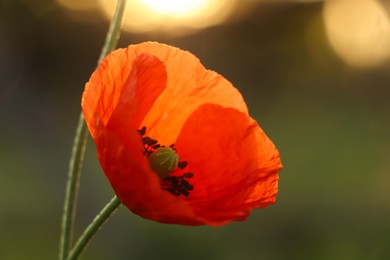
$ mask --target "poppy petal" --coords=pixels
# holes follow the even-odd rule
[[[119,99],[124,91],[129,91],[132,95],[128,95],[129,101],[127,103],[130,107],[123,108],[134,113],[128,112],[127,116],[122,120],[126,118],[133,121],[135,125],[139,125],[157,98],[166,87],[167,77],[165,66],[159,59],[152,55],[146,54],[138,54],[127,49],[118,49],[107,56],[98,68],[92,75],[85,88],[82,99],[82,106],[85,119],[89,127],[92,136],[94,136],[95,124],[96,116],[99,116],[103,124],[106,124],[115,109],[117,108]]]
[[[187,119],[197,108],[203,104],[208,103],[218,104],[224,107],[231,107],[248,114],[246,105],[241,95],[237,89],[233,87],[231,83],[222,76],[213,71],[206,69],[201,63],[198,58],[189,52],[170,46],[154,42],[147,42],[136,45],[130,45],[127,52],[133,52],[139,55],[145,53],[155,56],[165,65],[167,76],[167,83],[165,89],[155,101],[148,113],[139,127],[146,126],[148,135],[152,136],[163,144],[169,145],[174,142],[179,134],[184,123]],[[148,88],[153,87],[153,84],[143,86],[147,94],[149,92]]]
[[[194,172],[194,177],[190,180],[195,189],[186,199],[195,210],[196,214],[215,222],[222,221],[242,220],[248,215],[250,209],[266,206],[274,202],[277,191],[278,170],[282,168],[279,157],[279,153],[273,144],[253,119],[247,115],[235,109],[222,107],[214,104],[206,104],[197,109],[186,122],[175,144],[180,156],[188,161],[188,171]]]

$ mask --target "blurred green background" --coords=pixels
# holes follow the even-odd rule
[[[234,223],[220,228],[165,225],[142,219],[122,206],[97,235],[85,252],[81,259],[227,259],[390,259],[390,87],[390,64],[387,60],[376,66],[356,67],[349,65],[340,58],[329,43],[323,17],[323,3],[319,1],[276,1],[258,2],[250,1],[253,5],[238,17],[233,12],[225,22],[194,32],[177,35],[169,31],[123,32],[118,47],[149,40],[167,43],[190,51],[200,58],[205,66],[224,75],[242,92],[252,114],[280,150],[285,168],[281,171],[277,203],[267,208],[253,211],[247,221]],[[0,259],[57,259],[59,234],[68,163],[74,133],[80,109],[80,98],[85,83],[94,69],[108,26],[108,21],[98,9],[72,10],[50,0],[28,1],[0,0],[0,9]],[[79,197],[76,237],[114,194],[98,164],[94,143],[89,141]]]

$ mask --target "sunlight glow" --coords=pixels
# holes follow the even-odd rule
[[[223,22],[229,15],[238,0],[149,0],[133,0],[127,2],[124,20],[122,28],[126,31],[139,33],[156,31],[165,32],[176,35],[183,34]],[[101,6],[103,13],[110,19],[114,11],[116,1],[108,0],[98,0]]]
[[[324,17],[325,25],[329,41],[337,54],[348,64],[352,66],[363,67],[375,66],[382,64],[390,58],[390,17],[383,3],[375,0],[330,0],[325,3],[323,15]]]
[[[195,14],[201,11],[206,8],[208,3],[211,0],[167,0],[163,1],[159,0],[139,0],[149,7],[159,13],[174,16],[190,16]]]

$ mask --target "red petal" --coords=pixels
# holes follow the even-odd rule
[[[194,192],[186,199],[194,209],[197,215],[206,218],[211,222],[222,223],[234,220],[244,220],[252,208],[264,207],[274,202],[277,191],[278,170],[282,167],[280,161],[279,154],[273,144],[253,119],[247,115],[234,109],[221,107],[217,105],[207,104],[195,111],[186,122],[175,145],[181,159],[188,161],[188,168],[184,169],[195,173],[190,183],[194,185]]]
[[[117,109],[119,99],[125,91],[130,92],[127,96],[128,100],[125,107],[120,108],[129,111],[122,120],[132,120],[138,129],[141,122],[152,106],[156,99],[166,87],[167,77],[165,66],[159,59],[152,55],[146,54],[138,54],[128,49],[118,49],[106,57],[98,68],[92,75],[85,88],[82,99],[82,105],[84,116],[89,127],[92,136],[94,137],[97,117],[102,121],[103,125],[106,125],[114,110]]]
[[[163,144],[168,145],[172,144],[177,138],[183,125],[189,116],[202,104],[211,103],[220,105],[224,107],[232,107],[247,114],[247,107],[240,93],[230,82],[220,75],[213,71],[207,70],[193,54],[170,46],[153,42],[148,42],[133,46],[129,46],[127,50],[138,53],[147,53],[156,57],[165,64],[167,76],[167,83],[166,87],[159,97],[158,97],[140,126],[148,126],[148,134]],[[146,85],[145,89],[153,85]]]

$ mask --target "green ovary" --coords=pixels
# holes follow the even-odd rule
[[[157,149],[148,157],[148,159],[151,167],[154,172],[162,179],[166,178],[171,172],[177,168],[179,160],[179,158],[175,151],[170,147],[161,147]]]

